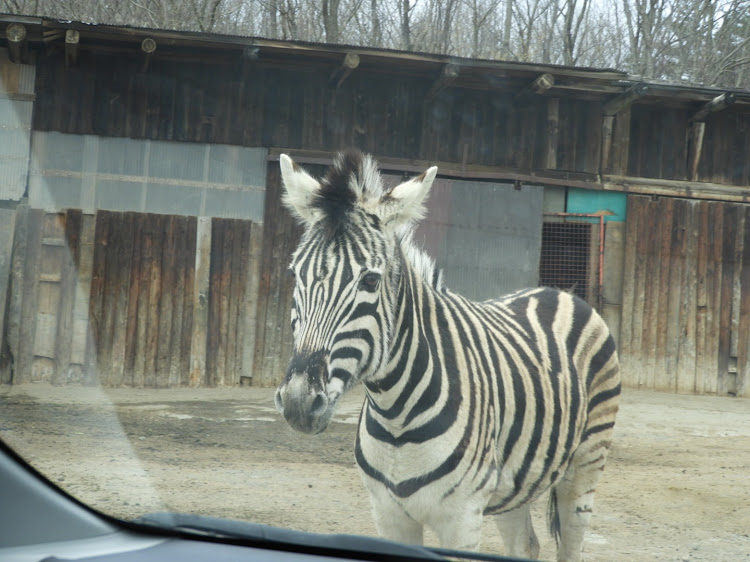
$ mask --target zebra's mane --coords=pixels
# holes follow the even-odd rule
[[[408,261],[412,268],[422,279],[436,290],[442,292],[445,290],[443,270],[437,266],[433,258],[428,255],[424,250],[416,245],[413,239],[414,228],[410,227],[402,232],[400,240],[402,251],[405,258]]]
[[[385,192],[377,164],[371,157],[357,150],[351,149],[337,154],[332,165],[320,182],[320,189],[313,199],[311,206],[321,211],[325,221],[334,230],[348,218],[348,214],[356,207],[364,208],[377,203]]]
[[[350,212],[358,207],[366,211],[374,210],[388,192],[384,187],[377,162],[370,156],[354,148],[337,154],[332,165],[320,182],[320,189],[310,205],[322,212],[329,233],[334,233],[350,219]],[[413,242],[414,223],[409,223],[400,228],[396,235],[405,258],[420,277],[437,291],[444,291],[443,271],[435,265],[435,261]]]

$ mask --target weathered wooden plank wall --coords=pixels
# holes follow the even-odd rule
[[[291,355],[292,339],[290,316],[294,284],[288,270],[292,254],[299,240],[301,229],[287,209],[281,205],[281,180],[278,166],[269,166],[264,215],[264,239],[268,242],[263,244],[260,259],[260,272],[258,286],[258,301],[253,370],[258,385],[269,386],[277,384],[282,376]],[[307,171],[319,177],[321,170],[313,166],[306,166]]]
[[[687,393],[750,396],[750,228],[750,205],[650,197],[630,195],[626,233],[622,317],[620,343],[624,383],[630,387]]]
[[[330,151],[353,145],[379,156],[509,167],[524,170],[555,169],[568,172],[605,173],[674,180],[687,180],[688,119],[695,107],[636,104],[618,113],[612,120],[607,154],[601,156],[603,129],[602,100],[561,98],[552,105],[545,96],[535,96],[520,104],[514,100],[515,89],[488,90],[448,87],[426,103],[430,80],[421,75],[394,74],[384,81],[382,73],[362,65],[335,91],[328,87],[329,66],[314,67],[290,60],[283,65],[261,60],[250,62],[153,60],[147,73],[141,72],[142,60],[136,56],[83,52],[74,67],[65,66],[62,53],[52,50],[39,55],[33,128],[39,130],[165,140],[224,143],[232,145]],[[704,146],[696,180],[741,185],[750,185],[749,134],[750,114],[734,106],[706,119]]]
[[[3,369],[3,382],[49,381],[55,384],[77,383],[143,387],[216,386],[250,383],[252,377],[258,264],[263,230],[249,221],[229,219],[207,219],[209,252],[201,256],[196,217],[99,211],[94,217],[73,209],[63,213],[46,213],[20,206],[16,212],[5,335],[13,370]],[[196,268],[201,275],[203,261],[207,266],[206,282],[197,295]],[[203,354],[197,369],[191,364],[198,354]],[[194,321],[205,312],[205,321]]]

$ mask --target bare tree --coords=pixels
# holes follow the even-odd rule
[[[88,0],[0,0],[0,11],[24,15],[41,16],[84,22],[209,32],[397,48],[476,57],[571,65],[612,66],[647,78],[745,88],[750,88],[750,0],[618,0],[608,3],[585,0],[320,0],[126,0],[119,2],[92,2]]]
[[[575,65],[577,58],[577,44],[583,31],[582,25],[588,13],[588,9],[590,4],[590,0],[565,0],[563,8],[563,21],[562,34],[563,52],[563,64],[570,66]]]
[[[322,0],[322,12],[323,24],[325,35],[325,41],[329,43],[338,43],[340,39],[339,34],[339,8],[340,0]]]

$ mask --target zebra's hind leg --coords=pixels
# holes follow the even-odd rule
[[[558,561],[575,562],[583,560],[583,548],[584,536],[590,522],[594,504],[594,496],[597,484],[603,471],[607,453],[607,447],[600,444],[591,449],[591,443],[584,442],[579,448],[561,480],[550,492],[549,519],[550,530],[558,544]]]
[[[530,503],[508,512],[502,513],[494,516],[497,528],[499,529],[505,548],[505,554],[510,556],[536,559],[539,553],[540,545],[534,530],[531,518],[530,509]]]

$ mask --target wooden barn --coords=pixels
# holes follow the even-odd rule
[[[643,82],[620,71],[477,60],[386,50],[76,23],[6,15],[0,22],[0,296],[3,329],[0,383],[40,381],[141,387],[274,385],[282,375],[290,349],[288,260],[300,232],[280,203],[279,155],[286,152],[318,174],[341,148],[356,147],[376,155],[389,182],[439,165],[427,218],[416,234],[445,269],[448,285],[473,298],[486,298],[538,283],[572,290],[599,308],[618,340],[625,384],[634,388],[750,397],[750,92]]]

